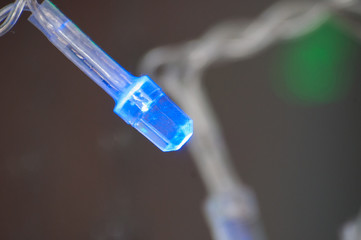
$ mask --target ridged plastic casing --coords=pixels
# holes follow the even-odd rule
[[[86,35],[73,23],[54,6],[51,2],[46,0],[39,7],[39,9],[30,16],[29,21],[45,34],[50,41],[69,59],[110,95],[116,102],[114,112],[135,128],[163,151],[171,151],[180,149],[191,136],[193,132],[193,122],[179,107],[166,96],[159,86],[146,76],[136,77],[131,75],[103,51]]]

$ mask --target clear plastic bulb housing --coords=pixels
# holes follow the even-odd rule
[[[45,34],[50,41],[69,59],[102,88],[115,100],[116,104],[114,112],[135,128],[159,148],[163,151],[172,151],[180,149],[189,139],[193,133],[193,121],[171,100],[166,95],[157,84],[156,84],[147,76],[136,77],[130,74],[103,51],[86,35],[73,23],[54,6],[50,1],[46,0],[35,9],[29,19],[29,21]]]

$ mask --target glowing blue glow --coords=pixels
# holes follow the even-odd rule
[[[134,87],[130,88],[130,92],[125,92],[121,99],[117,104],[114,111],[128,123],[134,127],[161,149],[164,151],[178,150],[191,136],[193,131],[193,125],[189,117],[184,114],[182,110],[177,107],[161,90],[148,76],[139,77]]]
[[[119,65],[96,45],[74,24],[55,7],[51,2],[46,0],[39,7],[39,11],[35,12],[30,16],[29,21],[45,34],[48,38],[59,50],[111,96],[113,97],[116,102],[114,112],[135,128],[163,151],[172,151],[180,149],[188,140],[192,136],[193,130],[193,122],[181,109],[168,98],[160,88],[148,76],[135,77],[130,74]]]

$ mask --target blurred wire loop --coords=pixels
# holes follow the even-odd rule
[[[257,204],[252,192],[240,181],[231,163],[231,158],[219,124],[201,83],[203,72],[214,63],[244,59],[258,53],[279,41],[292,39],[306,34],[318,27],[332,14],[339,14],[348,13],[361,15],[361,3],[355,0],[301,1],[294,2],[285,1],[276,3],[254,20],[249,21],[245,20],[230,21],[218,25],[211,29],[198,39],[180,45],[157,48],[149,52],[144,58],[141,64],[141,72],[152,74],[155,78],[160,80],[165,89],[181,104],[194,120],[196,133],[190,146],[191,152],[199,169],[210,194],[205,209],[216,240],[247,239],[259,240],[264,238],[258,212]],[[0,9],[0,37],[11,30],[18,20],[23,10],[36,10],[37,0],[18,0]],[[360,227],[350,227],[345,240],[360,239]],[[356,35],[360,38],[359,23],[349,18],[343,18]]]
[[[257,203],[252,193],[239,179],[231,163],[230,154],[215,113],[202,85],[203,74],[207,68],[216,63],[240,60],[253,56],[275,43],[299,37],[311,32],[327,21],[331,15],[340,15],[355,35],[360,38],[359,22],[347,17],[351,14],[361,15],[361,6],[360,1],[355,0],[301,1],[282,1],[273,5],[254,20],[240,20],[224,22],[213,27],[198,39],[172,46],[159,47],[146,54],[140,64],[140,72],[147,73],[157,80],[194,120],[195,132],[189,148],[209,193],[205,207],[206,215],[215,240],[252,239],[258,240],[266,238],[262,232],[262,225],[258,213]],[[233,209],[248,209],[247,214],[239,214]],[[231,205],[233,211],[228,211]],[[357,239],[361,239],[359,235]]]
[[[144,58],[141,64],[142,71],[155,73],[157,69],[181,62],[186,65],[187,69],[200,70],[204,69],[213,63],[238,59],[242,59],[256,54],[278,41],[292,39],[306,34],[317,28],[329,17],[331,13],[337,13],[348,12],[361,14],[361,6],[359,1],[353,0],[335,0],[331,1],[298,1],[294,2],[284,1],[275,4],[265,11],[256,19],[252,21],[241,20],[225,22],[218,25],[212,28],[197,40],[193,40],[184,44],[157,48],[149,52]]]

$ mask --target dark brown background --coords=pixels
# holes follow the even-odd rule
[[[0,39],[1,68],[0,107],[2,111],[0,123],[0,240],[32,239],[157,240],[211,239],[200,208],[206,196],[204,187],[186,149],[173,153],[162,153],[137,132],[128,126],[112,112],[114,102],[60,53],[23,16],[12,32]],[[243,180],[254,189],[258,197],[267,234],[271,240],[297,240],[314,239],[337,240],[340,226],[355,215],[361,205],[361,147],[361,100],[358,68],[355,63],[355,81],[349,95],[336,103],[310,108],[287,104],[275,95],[270,86],[270,74],[274,59],[282,45],[277,46],[243,62],[220,66],[209,71],[206,76],[208,90],[224,128],[226,138]],[[198,0],[168,1],[164,0],[97,1],[93,0],[54,0],[55,4],[125,68],[134,73],[141,58],[148,50],[161,45],[180,42],[198,37],[209,27],[222,20],[233,18],[249,18],[257,16],[274,1]],[[0,0],[1,7],[10,1]],[[354,63],[360,62],[358,52]]]

